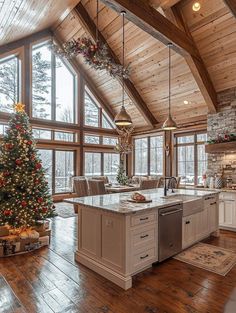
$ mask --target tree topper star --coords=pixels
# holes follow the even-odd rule
[[[24,112],[25,110],[25,105],[21,103],[16,103],[18,104],[15,104],[14,108],[16,112]]]

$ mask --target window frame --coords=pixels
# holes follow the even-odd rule
[[[55,65],[57,56],[51,51],[51,119],[44,119],[33,116],[33,103],[32,94],[33,72],[33,66],[32,61],[33,51],[34,47],[39,48],[51,43],[52,39],[48,37],[47,38],[43,38],[37,41],[33,41],[30,45],[30,61],[29,59],[30,65],[30,85],[29,108],[29,115],[32,120],[41,121],[42,123],[46,122],[47,123],[61,123],[65,125],[75,125],[79,122],[78,115],[78,102],[81,101],[77,98],[82,96],[79,93],[78,79],[78,74],[75,69],[70,62],[59,57],[61,62],[65,65],[68,70],[73,76],[73,122],[69,123],[69,122],[60,121],[56,120],[56,69]]]
[[[193,131],[187,132],[177,133],[173,135],[174,149],[174,172],[177,177],[178,175],[178,147],[180,147],[193,146],[194,152],[194,156],[193,160],[194,166],[194,184],[184,184],[180,182],[180,185],[189,186],[197,186],[198,184],[198,145],[202,145],[207,143],[206,142],[197,140],[197,135],[202,134],[207,134],[207,130],[202,130],[198,131]],[[186,136],[193,136],[193,142],[189,143],[178,143],[178,138],[180,137],[184,137]]]
[[[76,174],[77,170],[76,163],[77,165],[76,159],[77,161],[77,155],[78,151],[75,149],[69,149],[65,147],[59,148],[54,147],[56,146],[52,146],[46,145],[48,146],[43,145],[39,145],[37,148],[37,150],[51,150],[52,152],[52,196],[57,195],[68,194],[73,193],[73,188],[71,191],[67,192],[55,192],[55,178],[56,160],[56,153],[57,151],[68,152],[73,152],[73,164],[74,177]]]
[[[119,155],[118,153],[114,152],[114,150],[107,149],[97,150],[89,149],[85,149],[83,153],[83,175],[85,175],[85,154],[88,153],[97,153],[101,155],[101,162],[100,173],[102,173],[98,176],[104,176],[104,154],[114,154]],[[121,159],[120,158],[119,161],[119,165],[121,161]]]
[[[97,129],[113,130],[115,129],[115,125],[113,124],[105,110],[98,101],[91,91],[87,85],[88,84],[85,84],[84,89],[84,101],[83,120],[83,126],[86,127]],[[98,126],[94,126],[86,124],[85,121],[85,98],[86,94],[87,94],[93,104],[97,107],[98,111]],[[103,116],[107,121],[111,128],[104,128],[103,125]]]
[[[3,53],[0,54],[0,63],[2,63],[6,61],[15,57],[17,58],[17,101],[15,102],[20,102],[24,103],[25,101],[25,96],[24,98],[25,92],[25,70],[24,72],[25,64],[24,51],[24,47],[19,47],[19,48]],[[1,115],[4,116],[9,116],[11,113],[0,111]],[[26,111],[28,111],[30,107],[26,107]]]
[[[149,174],[152,172],[150,171],[151,165],[150,161],[151,143],[151,138],[154,137],[162,136],[163,138],[163,163],[162,165],[163,171],[162,175],[165,175],[165,133],[163,132],[157,132],[159,133],[148,134],[140,136],[137,136],[133,137],[133,146],[132,155],[133,153],[132,160],[132,172],[134,176],[138,176],[135,172],[135,140],[140,139],[147,138],[147,174],[143,174],[139,176],[153,176],[153,174]]]

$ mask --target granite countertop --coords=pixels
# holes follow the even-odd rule
[[[146,210],[155,208],[157,209],[184,202],[183,200],[167,198],[163,198],[163,188],[157,189],[142,190],[138,192],[142,193],[148,199],[153,201],[149,203],[132,203],[127,201],[127,199],[130,199],[133,192],[118,193],[114,194],[109,194],[94,196],[66,199],[63,201],[91,208],[100,209],[112,212],[124,214],[129,214]],[[175,191],[174,195],[185,195],[195,197],[197,198],[215,194],[219,192],[215,190],[209,191],[197,190],[179,189]],[[168,195],[172,195],[169,192]]]
[[[210,188],[198,187],[194,187],[188,186],[186,187],[179,187],[182,188],[184,190],[193,190],[208,191],[226,192],[231,192],[236,193],[236,190],[228,188],[223,188],[219,189],[215,188]]]

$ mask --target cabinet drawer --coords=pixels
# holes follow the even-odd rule
[[[154,245],[157,239],[156,228],[154,225],[149,225],[147,226],[139,227],[139,228],[132,231],[131,234],[131,247],[133,252],[135,253],[135,250],[139,249],[142,247],[146,247],[152,245]]]
[[[156,251],[155,247],[153,247],[145,250],[134,255],[133,256],[132,265],[133,263],[133,270],[134,272],[146,267],[147,266],[150,264],[151,265],[155,260],[156,255]]]
[[[152,213],[140,214],[141,215],[132,216],[131,219],[131,226],[135,226],[140,225],[147,223],[152,222],[156,220],[156,215],[153,211]]]
[[[216,196],[212,195],[214,196],[206,196],[204,199],[204,206],[205,208],[216,202],[217,200]]]
[[[228,200],[235,201],[236,199],[236,193],[225,192],[221,192],[220,195],[220,199],[223,200]]]

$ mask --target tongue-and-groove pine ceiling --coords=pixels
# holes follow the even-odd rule
[[[173,14],[173,10],[180,13],[183,29],[192,37],[209,74],[213,89],[217,92],[236,86],[236,19],[226,4],[230,4],[230,0],[201,0],[201,9],[197,12],[192,11],[193,0],[150,0],[150,4],[162,14],[181,27]],[[153,124],[163,122],[166,117],[168,106],[168,50],[164,44],[127,19],[125,25],[126,41],[125,51],[126,57],[126,63],[131,63],[130,85],[127,87],[129,91],[126,97],[127,108],[137,128],[149,127]],[[95,21],[96,11],[96,0],[59,0],[41,0],[37,1],[17,0],[0,0],[0,44],[3,45],[45,28],[50,27],[61,42],[91,35],[85,21],[81,20],[81,6],[93,21]],[[209,107],[201,88],[182,54],[172,51],[172,101],[173,115],[178,124],[186,124],[194,122],[201,122],[205,120]],[[121,18],[117,12],[104,4],[112,1],[99,1],[99,30],[118,59],[121,60],[122,46],[121,40],[122,30]],[[86,72],[87,76],[93,83],[101,97],[111,108],[114,113],[118,112],[121,104],[121,87],[119,82],[102,72],[94,71],[84,64],[82,58],[78,57],[76,61]],[[134,98],[140,99],[139,104],[135,103]],[[186,99],[189,104],[183,104]],[[148,118],[144,117],[147,112]]]

